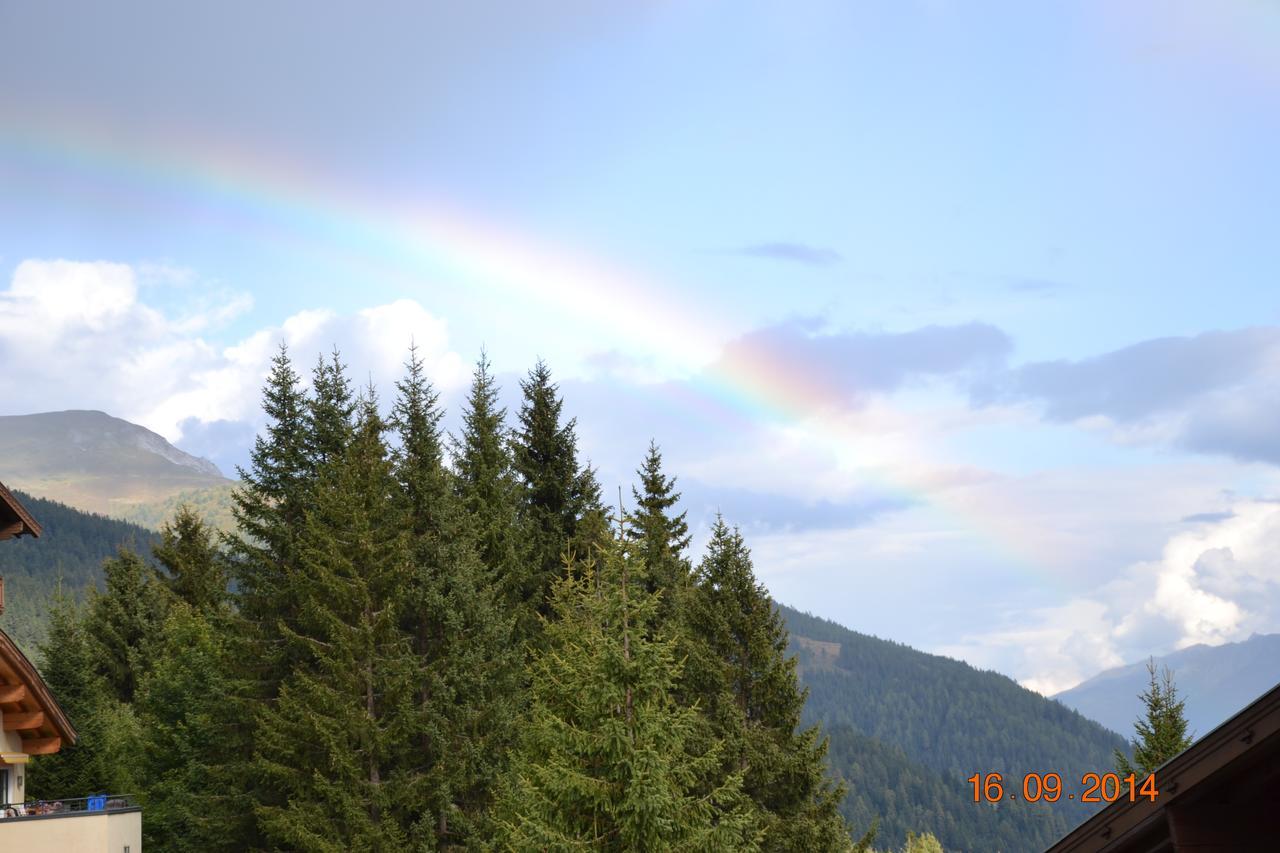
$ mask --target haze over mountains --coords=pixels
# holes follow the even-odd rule
[[[1158,667],[1169,666],[1180,694],[1185,700],[1185,710],[1190,730],[1198,739],[1280,681],[1280,634],[1254,634],[1248,640],[1214,646],[1199,644],[1154,659]],[[1132,737],[1134,721],[1143,713],[1143,705],[1137,697],[1149,684],[1146,662],[1139,662],[1105,671],[1054,697],[1066,705],[1118,732]]]
[[[0,457],[6,461],[0,479],[10,487],[87,511],[156,527],[180,501],[208,505],[213,522],[223,524],[225,496],[233,484],[211,461],[187,454],[150,430],[99,411],[73,410],[0,417]]]

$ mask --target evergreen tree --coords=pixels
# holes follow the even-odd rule
[[[787,630],[766,591],[755,579],[749,553],[740,533],[717,518],[706,556],[697,569],[694,587],[682,611],[690,646],[685,687],[700,702],[715,738],[724,741],[728,765],[744,773],[744,790],[765,816],[764,849],[783,851],[842,850],[850,845],[848,830],[837,810],[845,791],[827,778],[825,756],[827,743],[817,728],[799,729],[806,693],[798,688],[794,659],[786,656]]]
[[[167,572],[161,576],[164,583],[175,598],[202,612],[212,612],[220,609],[227,599],[227,574],[213,541],[213,532],[195,511],[184,503],[178,509],[173,519],[165,524],[161,532],[161,540],[153,549],[153,554]]]
[[[583,492],[594,482],[579,472],[576,455],[576,421],[561,422],[563,404],[546,364],[540,360],[522,384],[523,400],[514,439],[514,466],[522,485],[521,520],[528,547],[524,568],[516,588],[517,639],[527,641],[539,632],[537,616],[550,613],[549,592],[562,566],[562,557],[574,536],[581,513],[589,508],[590,495]]]
[[[688,588],[691,571],[685,553],[691,541],[685,512],[676,514],[672,511],[682,495],[675,491],[675,478],[664,475],[660,450],[655,442],[651,441],[643,465],[637,472],[641,488],[632,487],[634,509],[627,513],[626,534],[630,550],[641,558],[646,569],[646,589],[651,592],[663,591],[660,603],[660,622],[672,618],[680,598]]]
[[[593,554],[607,545],[614,535],[610,527],[609,508],[605,503],[595,470],[588,461],[581,470],[576,480],[575,491],[579,508],[573,534],[568,542],[567,551],[571,557]]]
[[[906,841],[900,853],[943,853],[943,846],[933,834],[927,832],[920,834],[908,832]]]
[[[408,527],[383,440],[384,425],[372,400],[364,401],[356,434],[341,457],[320,470],[298,548],[305,570],[294,579],[298,609],[296,627],[285,627],[285,640],[308,665],[295,668],[283,680],[276,703],[260,706],[254,764],[265,785],[278,796],[256,806],[260,827],[272,846],[301,850],[387,850],[428,845],[434,828],[421,800],[423,770],[409,753],[416,749],[415,737],[428,724],[420,706],[421,663],[402,627],[406,612],[405,590],[412,588],[411,549]]]
[[[756,817],[740,792],[741,776],[722,773],[718,751],[693,749],[696,710],[676,704],[671,690],[681,667],[671,638],[652,635],[656,596],[635,590],[628,576],[629,564],[615,543],[609,546],[598,569],[592,562],[574,567],[555,583],[552,601],[553,618],[546,622],[548,648],[535,654],[532,670],[532,704],[494,812],[504,850],[757,850]]]
[[[27,799],[52,799],[84,796],[88,792],[129,792],[133,791],[131,765],[134,725],[127,708],[116,701],[98,669],[99,651],[90,636],[82,610],[59,591],[52,609],[48,640],[41,648],[45,661],[41,674],[79,735],[75,744],[66,744],[55,754],[35,757],[28,770],[24,793]]]
[[[136,706],[143,733],[140,776],[145,797],[143,824],[146,845],[172,851],[229,851],[245,849],[245,840],[252,837],[253,804],[241,780],[247,769],[242,758],[249,750],[251,732],[245,721],[252,718],[252,709],[242,700],[246,689],[236,681],[232,644],[228,640],[230,613],[220,608],[198,609],[183,601],[175,605],[163,627],[160,652],[152,669],[143,677]]]
[[[312,408],[283,343],[274,357],[263,391],[262,407],[267,419],[265,433],[256,437],[248,471],[237,468],[242,486],[233,493],[236,533],[226,539],[227,555],[236,584],[234,628],[225,635],[236,665],[236,682],[245,693],[237,699],[245,711],[244,720],[256,738],[256,711],[275,702],[282,681],[297,662],[286,656],[286,631],[297,622],[299,605],[297,583],[301,575],[300,542],[314,484],[314,470],[310,453],[314,443],[309,436]],[[255,773],[241,774],[241,786],[249,791],[257,806],[283,806],[283,794]],[[261,849],[269,844],[255,828],[240,839],[242,849]],[[228,759],[252,767],[253,742]]]
[[[468,524],[444,461],[437,395],[427,381],[415,348],[411,348],[407,377],[400,382],[392,420],[400,439],[394,469],[405,503],[413,566],[402,624],[423,669],[417,686],[420,715],[427,724],[414,736],[419,749],[413,759],[421,769],[419,801],[434,816],[435,844],[464,843],[473,833],[476,819],[488,800],[509,739],[518,688],[520,655],[510,644],[510,622],[502,614],[471,540],[476,528]]]
[[[287,669],[279,626],[292,620],[295,611],[290,601],[291,581],[298,571],[297,541],[302,529],[311,486],[312,468],[308,455],[308,402],[284,345],[280,344],[263,392],[263,409],[268,419],[265,435],[256,436],[249,470],[237,468],[242,485],[233,495],[237,534],[227,539],[229,557],[238,588],[236,603],[244,622],[245,646],[238,658],[254,670],[263,699],[272,699]]]
[[[156,638],[162,626],[170,599],[150,568],[135,552],[121,549],[115,557],[104,561],[105,593],[91,590],[86,617],[86,630],[97,671],[102,676],[111,695],[121,702],[132,703],[139,681],[157,650]]]
[[[1185,700],[1179,698],[1172,673],[1167,666],[1157,678],[1157,668],[1152,657],[1147,664],[1150,681],[1148,689],[1139,695],[1145,706],[1145,717],[1135,721],[1136,737],[1132,744],[1133,752],[1132,761],[1119,750],[1114,751],[1118,774],[1124,776],[1134,774],[1143,778],[1192,744],[1194,737],[1187,732],[1188,724],[1184,712]]]
[[[354,393],[339,352],[334,348],[328,361],[319,357],[312,373],[312,392],[306,410],[306,449],[311,469],[316,471],[341,457],[351,439],[353,427],[353,419],[357,406]]]
[[[519,541],[517,522],[519,491],[505,426],[506,410],[498,405],[499,390],[489,370],[490,365],[483,351],[474,372],[471,386],[463,409],[461,437],[454,440],[455,488],[479,556],[495,584],[510,604],[518,597]]]

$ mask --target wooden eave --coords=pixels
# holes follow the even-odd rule
[[[19,732],[26,753],[41,754],[57,751],[61,746],[75,744],[78,735],[61,707],[36,669],[6,633],[0,629],[0,710],[4,719],[5,729]]]
[[[1135,802],[1119,800],[1102,809],[1048,849],[1045,853],[1109,853],[1113,851],[1170,850],[1168,816],[1180,808],[1190,806],[1210,796],[1221,786],[1254,786],[1260,778],[1274,784],[1280,756],[1280,686],[1276,686],[1156,770],[1156,786],[1159,793],[1154,801],[1142,797]]]
[[[33,537],[39,537],[42,531],[40,526],[7,487],[0,483],[0,540],[14,538],[23,535],[29,535]]]

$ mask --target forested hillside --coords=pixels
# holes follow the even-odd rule
[[[829,737],[832,769],[848,782],[851,793],[844,803],[844,815],[854,822],[879,814],[883,833],[896,840],[910,830],[929,830],[949,849],[988,851],[997,840],[1006,849],[1030,849],[1047,846],[1090,813],[1091,806],[1064,799],[1051,805],[1003,804],[998,808],[974,803],[967,776],[995,771],[1019,780],[1026,772],[1058,772],[1066,782],[1088,771],[1107,771],[1113,767],[1112,749],[1125,747],[1122,738],[1074,711],[1022,687],[1004,675],[976,670],[963,662],[921,652],[907,646],[854,632],[833,622],[781,607],[791,634],[791,650],[798,658],[800,679],[809,691],[804,720],[821,723]]]
[[[39,660],[38,646],[45,639],[49,618],[49,606],[60,582],[66,595],[80,599],[87,587],[101,585],[103,560],[124,547],[148,553],[156,535],[154,531],[129,523],[77,510],[55,501],[34,497],[16,490],[15,494],[42,526],[42,536],[37,539],[26,537],[6,542],[0,549],[0,576],[4,577],[7,591],[5,612],[0,617],[0,625],[33,660]]]

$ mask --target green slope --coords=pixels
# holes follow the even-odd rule
[[[907,830],[927,830],[936,834],[948,850],[1035,850],[1048,845],[1097,808],[1064,798],[1057,804],[1004,803],[997,807],[973,802],[968,776],[995,771],[1020,785],[1023,773],[1059,773],[1067,790],[1087,771],[1110,771],[1112,749],[1124,746],[1121,738],[1078,713],[1022,687],[1004,675],[974,669],[964,663],[851,631],[833,622],[780,607],[789,627],[802,681],[810,690],[805,716],[809,722],[821,722],[831,738],[831,767],[850,782],[851,794],[845,805],[845,814],[859,826],[878,814],[884,834],[879,846],[900,843]]]
[[[230,490],[234,485],[210,461],[194,457],[172,446],[163,437],[140,426],[97,411],[69,411],[0,417],[0,460],[4,460],[0,478],[8,486],[81,509],[156,527],[170,516],[179,500],[200,506],[213,523],[225,526],[229,521]]]
[[[80,598],[88,587],[100,585],[102,577],[102,561],[122,547],[129,547],[148,555],[156,533],[137,525],[79,511],[63,504],[14,491],[19,499],[43,527],[42,535],[37,539],[25,537],[0,543],[0,574],[5,580],[5,611],[0,617],[0,627],[13,638],[28,656],[36,660],[38,643],[44,639],[48,618],[48,609],[59,583],[68,594]]]

